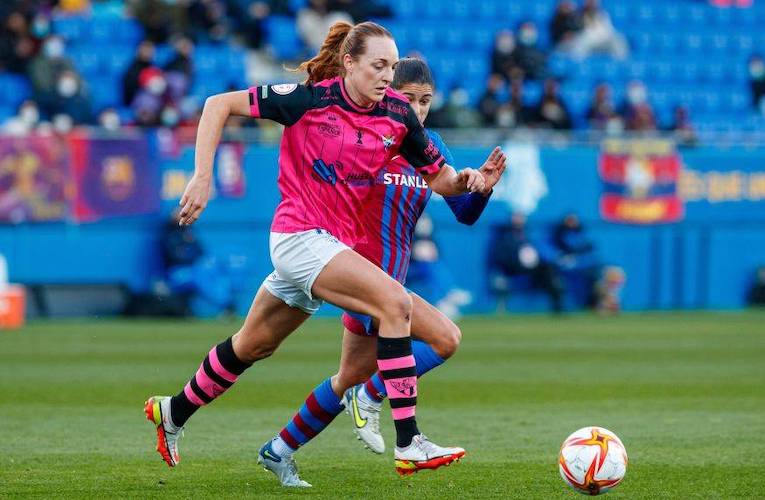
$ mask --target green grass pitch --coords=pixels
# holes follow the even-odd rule
[[[627,477],[607,498],[765,498],[765,313],[630,313],[617,318],[517,316],[468,319],[462,322],[463,343],[457,356],[421,380],[418,415],[421,429],[438,443],[464,445],[469,454],[460,464],[402,479],[394,473],[392,455],[375,456],[356,442],[345,414],[296,455],[303,477],[315,486],[308,491],[287,491],[255,463],[257,448],[285,424],[312,388],[335,370],[339,352],[339,323],[335,320],[312,320],[285,343],[277,355],[254,366],[223,398],[200,411],[189,423],[181,445],[182,462],[174,471],[167,468],[154,450],[154,431],[143,415],[142,404],[150,394],[174,394],[194,372],[208,348],[239,328],[237,322],[89,321],[36,322],[17,332],[0,332],[0,498],[54,497],[75,498],[214,498],[277,497],[393,499],[448,498],[581,498],[561,482],[556,463],[559,445],[570,432],[587,425],[604,426],[620,435],[631,458]],[[389,447],[394,434],[386,408],[382,425]]]

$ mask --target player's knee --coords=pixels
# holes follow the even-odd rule
[[[271,356],[277,349],[280,343],[268,341],[255,341],[242,336],[242,331],[236,334],[234,339],[235,345],[235,353],[240,360],[246,363],[253,363]]]
[[[447,321],[437,343],[433,347],[437,354],[443,359],[447,359],[455,354],[460,344],[462,336],[461,330],[457,325],[450,321]]]
[[[371,376],[368,370],[364,370],[357,367],[345,367],[340,369],[337,375],[337,386],[342,392],[354,386],[364,382]]]
[[[382,304],[380,304],[382,317],[386,319],[392,319],[397,321],[403,319],[410,320],[413,306],[411,297],[404,287],[400,283],[394,282],[390,287]]]

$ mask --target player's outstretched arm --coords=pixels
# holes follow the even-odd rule
[[[181,207],[179,225],[189,225],[196,221],[206,207],[210,193],[214,156],[226,121],[230,115],[250,116],[249,91],[236,91],[215,95],[207,98],[198,126],[196,141],[195,158],[195,171],[180,200]]]
[[[479,170],[484,177],[485,181],[483,194],[488,195],[501,178],[506,168],[507,160],[505,153],[501,149],[500,147],[495,147]]]
[[[458,221],[463,224],[472,225],[479,219],[485,208],[491,195],[493,187],[497,184],[504,172],[506,167],[506,158],[501,149],[497,147],[492,152],[479,170],[485,178],[485,187],[483,192],[470,193],[457,196],[446,196],[445,200]]]

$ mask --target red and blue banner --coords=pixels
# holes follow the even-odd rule
[[[68,157],[66,143],[58,137],[31,135],[23,137],[0,136],[0,222],[9,223],[40,222],[62,221],[66,218],[69,212],[69,180]]]
[[[613,222],[637,224],[650,224],[676,222],[683,219],[684,213],[683,201],[678,190],[682,162],[672,142],[663,140],[606,140],[602,146],[598,171],[603,184],[603,190],[600,200],[600,213],[604,219]]]
[[[85,136],[74,136],[70,138],[71,162],[75,185],[74,216],[77,221],[88,222],[108,217],[150,214],[158,211],[160,204],[160,179],[159,166],[150,153],[150,143],[143,134],[134,137],[111,139],[90,139]]]

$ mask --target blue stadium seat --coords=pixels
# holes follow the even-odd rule
[[[71,47],[67,52],[77,70],[84,75],[97,75],[103,71],[103,68],[101,62],[100,52],[92,50],[94,48],[86,45]]]
[[[114,78],[94,78],[88,80],[88,91],[90,95],[93,112],[97,113],[106,108],[119,106],[121,103],[121,85],[119,80]]]
[[[480,2],[475,2],[472,6],[477,17],[482,20],[487,21],[493,21],[497,19],[498,14],[499,10],[498,6],[495,2],[489,1],[482,1]]]
[[[60,35],[69,42],[76,42],[84,39],[89,38],[90,26],[87,19],[83,17],[65,16],[55,16],[52,21],[52,32]]]
[[[31,96],[32,91],[30,82],[24,76],[8,73],[0,73],[0,105],[10,108],[12,108],[14,114],[19,104]]]
[[[276,57],[289,60],[297,58],[303,50],[303,44],[297,32],[295,22],[293,18],[286,16],[278,16],[274,15],[267,18],[266,27],[266,31],[268,34],[268,41],[271,46]]]

